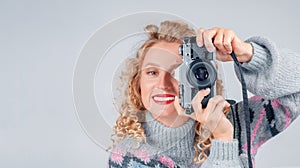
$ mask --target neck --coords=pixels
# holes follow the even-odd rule
[[[179,116],[178,114],[163,116],[154,116],[151,114],[154,119],[155,119],[164,125],[171,128],[176,128],[181,126],[185,124],[190,118],[186,116]]]

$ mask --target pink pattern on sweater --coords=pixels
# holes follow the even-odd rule
[[[256,153],[259,147],[267,141],[268,140],[264,140],[264,141],[259,142],[257,145],[251,148],[251,154],[252,154]]]
[[[164,156],[161,156],[158,158],[160,162],[167,166],[169,167],[167,168],[174,168],[175,166],[175,164],[173,160],[169,158]]]
[[[150,160],[148,153],[146,149],[142,149],[140,150],[139,150],[135,152],[135,156],[139,158],[145,162],[143,163],[148,163]]]
[[[251,144],[252,144],[255,137],[257,133],[258,129],[259,129],[266,114],[266,112],[265,108],[263,108],[258,121],[257,122],[251,135]],[[287,109],[285,109],[286,119],[285,124],[285,128],[286,128],[290,125],[291,121],[291,114],[289,110]],[[251,154],[257,153],[256,152],[260,146],[266,142],[266,140],[260,141],[257,145],[252,148],[251,149]],[[271,104],[273,108],[277,108],[281,106],[281,104],[276,98],[275,100],[271,102]],[[252,100],[260,100],[262,99],[258,97],[260,96],[255,96],[250,99]],[[247,150],[247,143],[245,143],[242,148],[245,150]]]
[[[251,144],[252,144],[255,137],[259,128],[260,128],[262,122],[266,114],[266,112],[264,108],[263,108],[260,114],[259,120],[257,122],[251,135]],[[245,150],[247,150],[247,143],[245,143],[242,148]],[[251,150],[251,154],[253,154],[252,152]]]
[[[111,157],[112,161],[113,161],[118,164],[121,165],[122,161],[123,161],[122,152],[121,148],[117,148],[112,152]]]
[[[290,112],[286,107],[285,112],[286,116],[285,127],[283,128],[286,128],[290,125],[291,121],[291,113]],[[282,105],[281,104],[279,101],[280,100],[275,99],[272,103],[272,107],[275,108],[277,108]]]
[[[285,127],[286,128],[290,125],[291,121],[291,114],[289,110],[287,109],[285,110],[286,114],[286,118]]]
[[[280,102],[276,99],[275,100],[271,102],[272,107],[274,108],[278,108],[280,106]]]
[[[254,96],[249,99],[251,101],[259,101],[263,99],[259,96]]]

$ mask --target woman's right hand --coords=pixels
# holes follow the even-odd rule
[[[209,29],[206,30],[202,28],[199,28],[197,34],[197,43],[199,47],[204,46],[206,47],[209,52],[213,52],[214,48],[216,49],[216,56],[218,60],[223,61],[232,61],[232,57],[229,55],[233,52],[234,52],[239,62],[248,62],[252,59],[253,53],[253,48],[251,44],[246,42],[242,41],[233,30],[216,27]]]
[[[195,96],[192,101],[192,104],[194,111],[193,113],[189,115],[185,113],[185,109],[184,109],[179,105],[179,101],[177,97],[175,100],[175,107],[180,116],[181,115],[188,116],[201,123],[201,127],[209,130],[212,134],[214,139],[220,140],[223,141],[232,141],[233,139],[233,126],[229,120],[226,117],[223,111],[225,107],[229,107],[230,105],[223,97],[218,95],[211,98],[210,98],[206,108],[202,108],[202,104],[201,103],[204,97],[209,94],[210,90],[211,89],[206,89],[204,90],[200,90]]]

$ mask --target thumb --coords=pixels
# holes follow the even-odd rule
[[[184,115],[185,113],[185,109],[183,108],[182,107],[179,102],[179,100],[178,96],[175,96],[174,105],[174,106],[176,110],[179,115]]]

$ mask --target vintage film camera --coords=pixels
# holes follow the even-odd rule
[[[208,101],[211,97],[215,95],[215,84],[217,76],[216,68],[215,67],[215,63],[216,59],[215,52],[208,52],[205,47],[199,47],[196,43],[196,37],[186,37],[183,42],[183,44],[179,46],[179,54],[182,55],[182,63],[175,71],[175,77],[180,83],[179,87],[179,91],[180,105],[186,110],[186,114],[190,114],[193,113],[192,102],[193,97],[196,95],[199,90],[203,89],[210,88],[211,91],[209,95],[205,96],[202,102],[202,106],[204,109],[207,105]]]

